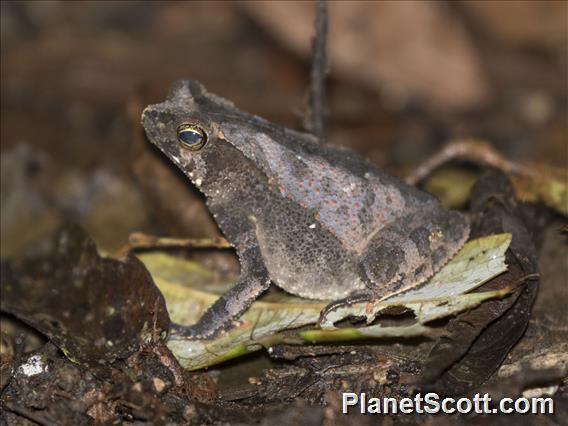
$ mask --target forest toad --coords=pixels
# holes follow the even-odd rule
[[[184,333],[191,338],[210,338],[229,326],[272,282],[292,294],[311,299],[337,300],[331,306],[336,307],[354,300],[377,300],[419,285],[427,280],[455,255],[469,236],[469,224],[460,212],[445,210],[435,197],[384,173],[353,152],[318,142],[314,136],[282,127],[237,109],[233,103],[210,93],[197,81],[185,80],[175,83],[166,102],[146,107],[141,118],[148,138],[176,164],[205,196],[208,207],[223,233],[235,248],[241,267],[240,279],[203,316],[198,323]]]

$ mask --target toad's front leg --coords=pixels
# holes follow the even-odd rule
[[[193,339],[213,339],[219,332],[231,328],[233,321],[241,315],[270,285],[270,280],[268,272],[263,263],[260,251],[256,246],[238,254],[241,265],[241,273],[238,282],[215,302],[203,315],[196,324],[188,327],[172,323],[171,333]]]

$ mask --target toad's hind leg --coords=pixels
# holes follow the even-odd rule
[[[346,298],[331,303],[323,309],[320,318],[320,324],[324,323],[330,312],[355,303],[376,301],[409,289],[426,281],[452,258],[463,245],[469,234],[469,226],[464,216],[457,212],[444,210],[438,204],[424,211],[410,213],[380,230],[369,242],[359,261],[360,279],[368,285],[368,291],[354,293]]]
[[[240,255],[241,273],[238,282],[215,302],[202,316],[197,323],[189,327],[173,324],[171,328],[172,334],[180,335],[192,339],[210,339],[215,337],[218,333],[231,327],[234,320],[240,316],[270,285],[269,274],[262,262],[259,249],[255,247],[247,250]]]
[[[423,211],[410,213],[383,229],[371,240],[361,258],[359,266],[361,277],[369,286],[377,299],[392,295],[414,287],[426,281],[452,258],[463,245],[469,235],[469,225],[465,217],[458,212],[444,209],[437,204]]]

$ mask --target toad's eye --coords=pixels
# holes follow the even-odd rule
[[[196,125],[188,123],[184,123],[178,127],[177,132],[177,136],[178,140],[182,145],[185,148],[196,151],[201,149],[206,144],[207,140],[207,134],[204,129]]]

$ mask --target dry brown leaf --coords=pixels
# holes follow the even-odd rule
[[[465,30],[444,4],[437,2],[406,1],[402,2],[330,2],[329,7],[329,29],[328,48],[332,70],[361,81],[382,92],[396,102],[404,102],[407,97],[424,99],[439,107],[460,109],[478,106],[488,100],[489,94],[477,54]],[[310,2],[250,2],[241,2],[242,8],[285,46],[305,56],[309,56],[311,39],[313,31],[314,4]]]

